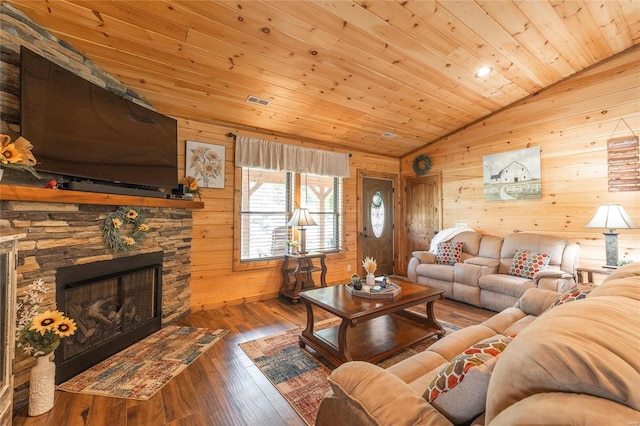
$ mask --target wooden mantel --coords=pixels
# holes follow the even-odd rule
[[[46,189],[33,187],[0,184],[0,200],[25,201],[52,203],[83,204],[110,205],[129,205],[155,207],[198,209],[204,208],[204,203],[200,201],[196,201],[176,199],[153,198],[149,197],[109,194],[88,192]]]

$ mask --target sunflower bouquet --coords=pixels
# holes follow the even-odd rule
[[[9,168],[29,172],[37,178],[40,178],[33,166],[36,166],[36,160],[31,151],[33,147],[31,143],[26,139],[22,137],[18,137],[13,143],[10,136],[5,134],[0,134],[0,168]]]
[[[23,296],[18,299],[17,316],[18,321],[16,334],[17,346],[27,354],[35,357],[46,356],[53,352],[59,345],[62,338],[73,335],[77,328],[75,321],[67,317],[61,312],[56,310],[40,312],[40,306],[43,302],[43,296],[48,290],[43,280],[39,279],[29,285]]]
[[[182,178],[180,182],[180,183],[184,185],[186,193],[188,193],[192,194],[196,196],[201,200],[201,196],[200,189],[197,182],[195,178],[191,176],[187,176],[183,178]]]

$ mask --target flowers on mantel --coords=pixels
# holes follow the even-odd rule
[[[145,235],[150,228],[145,221],[145,217],[139,207],[123,206],[116,211],[108,214],[103,223],[102,227],[104,240],[115,253],[119,251],[127,251],[141,242]],[[127,225],[131,225],[132,231],[127,235],[122,235],[122,231]]]
[[[182,178],[180,182],[180,183],[184,185],[186,193],[192,194],[196,196],[201,200],[201,196],[200,189],[197,182],[195,178],[191,176],[187,176],[183,178]]]
[[[0,168],[9,168],[23,171],[27,171],[37,178],[41,178],[39,176],[33,167],[37,163],[35,158],[31,151],[33,147],[29,141],[21,136],[12,143],[10,135],[0,134]]]
[[[59,345],[62,338],[73,335],[77,328],[75,321],[67,317],[61,312],[56,310],[40,312],[40,306],[43,302],[43,296],[48,290],[43,280],[39,279],[30,284],[24,295],[18,299],[17,316],[16,345],[27,354],[35,357],[46,356],[53,352]]]

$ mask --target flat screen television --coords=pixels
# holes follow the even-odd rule
[[[77,182],[85,181],[155,190],[176,187],[178,178],[177,161],[177,124],[175,120],[137,104],[88,81],[22,46],[21,51],[21,134],[33,144],[33,153],[37,161],[36,170],[61,175]]]

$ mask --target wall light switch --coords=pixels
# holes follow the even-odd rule
[[[468,223],[464,222],[460,222],[456,223],[456,228],[468,228]]]

